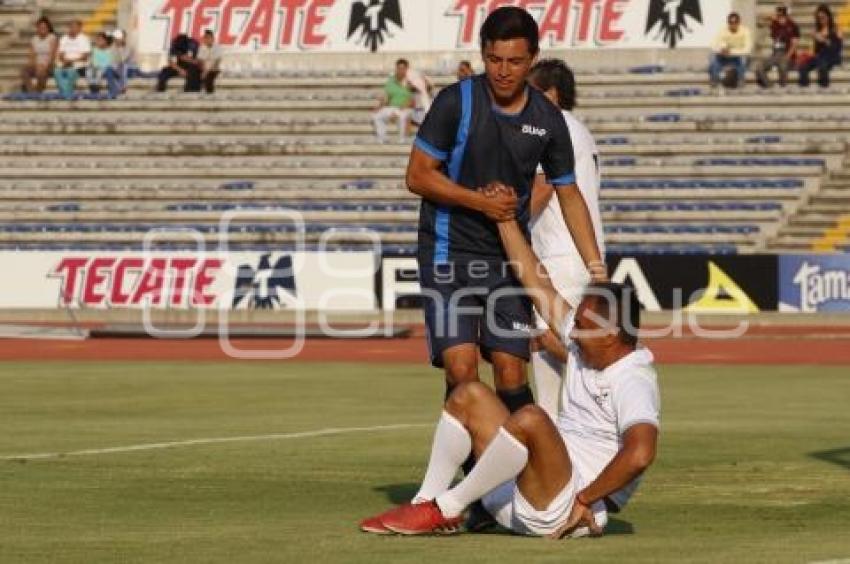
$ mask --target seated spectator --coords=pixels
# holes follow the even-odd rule
[[[60,39],[58,49],[54,77],[61,95],[70,99],[75,93],[77,79],[85,75],[91,51],[91,44],[89,39],[82,31],[82,22],[78,19],[70,23],[68,33]]]
[[[788,16],[788,7],[779,5],[770,23],[772,46],[772,53],[770,57],[762,61],[756,71],[759,86],[766,88],[770,86],[768,74],[773,68],[777,68],[778,74],[778,83],[782,88],[787,85],[788,72],[796,57],[800,36],[799,26]]]
[[[413,103],[413,97],[407,82],[407,74],[409,67],[408,61],[400,58],[396,63],[395,75],[389,77],[384,87],[384,93],[372,117],[379,143],[386,142],[387,125],[393,120],[397,120],[399,124],[399,142],[404,142],[411,115]]]
[[[711,86],[716,88],[721,82],[721,75],[724,69],[730,66],[734,68],[737,74],[735,86],[739,87],[744,85],[749,57],[753,48],[753,40],[749,28],[741,24],[740,14],[733,12],[727,18],[727,27],[720,31],[713,42],[713,52],[711,57],[709,70]]]
[[[457,70],[457,78],[459,82],[474,75],[474,71],[471,63],[467,60],[464,60],[459,63]]]
[[[103,81],[107,83],[108,94],[110,98],[116,98],[121,92],[119,75],[115,68],[118,62],[118,56],[112,45],[111,38],[104,32],[100,32],[95,37],[88,69],[87,76],[91,92],[95,93],[99,92]]]
[[[160,92],[166,92],[168,80],[176,76],[185,77],[184,92],[201,92],[201,64],[197,57],[200,47],[198,41],[185,34],[180,34],[173,39],[170,46],[168,57],[168,65],[163,68],[159,75],[156,90]]]
[[[115,64],[113,67],[118,77],[118,83],[121,94],[126,93],[128,83],[130,79],[141,74],[135,59],[135,53],[132,47],[127,44],[126,39],[126,33],[120,29],[115,29],[112,34],[113,48],[115,52]]]
[[[48,78],[53,72],[53,68],[58,46],[58,40],[49,19],[42,17],[36,22],[36,33],[31,39],[28,62],[21,70],[22,92],[44,92]],[[37,81],[33,88],[33,80]]]
[[[815,11],[815,30],[813,35],[814,49],[814,56],[801,65],[799,69],[799,86],[804,87],[810,86],[810,72],[817,69],[818,74],[818,84],[825,89],[830,86],[830,73],[833,67],[841,64],[843,45],[843,40],[837,29],[833,15],[828,5],[820,4]]]
[[[198,59],[201,63],[201,80],[207,93],[213,94],[215,90],[215,81],[220,73],[220,65],[222,57],[221,47],[215,44],[215,36],[212,30],[206,30],[202,39],[202,44],[199,50]]]
[[[414,69],[408,69],[406,79],[410,90],[413,95],[413,111],[411,117],[411,122],[416,125],[421,125],[431,106],[434,85],[430,78],[422,72]]]

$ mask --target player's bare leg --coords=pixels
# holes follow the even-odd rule
[[[512,435],[527,447],[529,455],[527,464],[516,480],[520,491],[536,510],[544,510],[563,490],[569,482],[572,470],[567,448],[560,434],[548,414],[538,406],[526,406],[509,418],[504,427]]]
[[[509,411],[514,412],[526,405],[534,403],[534,397],[528,384],[527,373],[527,364],[525,360],[514,355],[502,352],[495,351],[490,354],[493,366],[495,384],[498,395],[502,400]]]
[[[520,491],[534,507],[544,509],[559,495],[570,480],[571,470],[568,454],[559,433],[543,410],[535,406],[528,406],[509,416],[497,395],[484,384],[468,383],[458,387],[448,403],[435,433],[434,445],[425,478],[415,503],[403,506],[375,518],[389,530],[405,534],[443,533],[459,531],[463,511],[471,504],[506,481],[516,478]],[[447,489],[459,462],[472,449],[480,458],[475,470],[453,488]]]
[[[478,362],[479,356],[477,344],[469,343],[465,343],[448,348],[444,351],[442,356],[447,385],[450,389],[462,383],[471,382],[475,382],[479,380],[478,369]]]

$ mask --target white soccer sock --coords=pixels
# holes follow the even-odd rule
[[[532,362],[537,401],[538,405],[543,408],[553,421],[557,421],[557,416],[565,368],[563,364],[546,351],[534,351],[532,355]]]
[[[443,411],[435,431],[431,454],[426,473],[419,491],[413,499],[413,503],[419,503],[432,500],[441,494],[447,491],[459,468],[468,457],[472,449],[472,442],[470,434],[461,423],[447,412]]]
[[[503,483],[516,477],[526,466],[528,459],[528,449],[502,427],[483,453],[473,469],[467,477],[453,488],[437,497],[436,502],[445,517],[457,517],[471,504]]]

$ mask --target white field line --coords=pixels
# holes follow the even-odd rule
[[[311,431],[288,433],[191,439],[187,440],[153,443],[146,443],[133,445],[93,449],[88,449],[64,452],[51,452],[0,456],[0,461],[16,461],[21,462],[39,460],[126,453],[206,445],[245,442],[273,441],[364,433],[373,433],[429,427],[434,423],[410,423],[403,424],[363,427],[331,428]]]

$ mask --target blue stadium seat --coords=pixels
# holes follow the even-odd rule
[[[800,158],[780,157],[778,158],[713,158],[696,160],[694,164],[698,166],[744,166],[755,167],[759,166],[772,167],[795,166],[825,166],[825,159],[815,158]]]
[[[641,66],[636,66],[628,69],[628,73],[646,75],[664,73],[665,67],[661,65],[645,65]]]
[[[714,255],[733,255],[738,254],[738,247],[730,244],[714,245],[686,244],[608,244],[606,246],[608,255],[638,255],[653,254],[657,255],[666,254],[699,255],[707,254]]]
[[[602,189],[617,189],[622,190],[633,189],[637,190],[658,189],[797,189],[804,188],[804,182],[799,179],[781,179],[777,180],[767,179],[689,179],[677,180],[661,179],[621,180],[607,179],[602,181]]]

